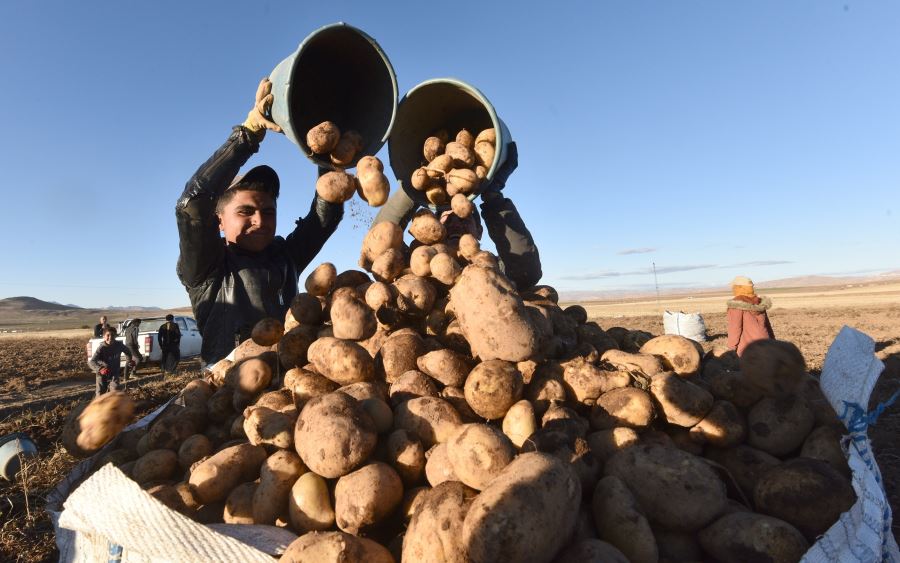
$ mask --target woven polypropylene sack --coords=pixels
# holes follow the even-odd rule
[[[682,336],[698,342],[706,342],[706,328],[705,323],[700,313],[686,313],[682,311],[674,312],[666,310],[663,315],[663,322],[665,334],[673,334]]]

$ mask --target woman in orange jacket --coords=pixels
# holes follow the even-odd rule
[[[772,306],[771,298],[756,295],[752,280],[744,276],[738,276],[730,283],[735,297],[727,302],[727,347],[736,350],[739,357],[750,343],[757,340],[775,337],[766,311]]]

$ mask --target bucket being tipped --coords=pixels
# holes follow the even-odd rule
[[[363,138],[363,146],[351,163],[352,168],[362,156],[376,154],[390,134],[397,110],[398,90],[396,76],[389,59],[374,39],[355,27],[340,22],[322,27],[305,38],[296,51],[279,63],[270,74],[273,95],[272,118],[283,129],[286,136],[312,161],[323,168],[335,169],[327,154],[319,155],[312,152],[306,141],[307,132],[313,127],[325,121],[333,121],[341,131],[356,130]]]
[[[37,454],[37,448],[33,441],[24,433],[15,433],[0,437],[0,477],[10,481],[13,481],[21,468],[21,462],[24,458],[33,456]]]
[[[492,181],[497,171],[506,159],[507,144],[512,140],[506,125],[497,115],[493,106],[483,93],[473,86],[461,80],[453,78],[439,78],[425,81],[411,89],[400,101],[396,120],[388,143],[390,164],[399,184],[413,201],[434,211],[445,209],[449,205],[436,205],[428,201],[424,192],[414,189],[411,184],[412,173],[418,168],[427,165],[423,152],[424,140],[443,129],[452,136],[462,129],[466,129],[474,135],[485,129],[494,128],[496,137],[494,157],[485,177],[473,193],[467,194],[470,200],[475,199]]]

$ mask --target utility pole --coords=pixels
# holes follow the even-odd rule
[[[658,282],[657,274],[654,261],[651,261],[654,278],[654,281],[656,293],[657,305],[660,312],[661,312],[661,308],[660,297]]]

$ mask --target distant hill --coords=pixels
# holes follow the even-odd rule
[[[28,311],[69,311],[83,309],[80,307],[44,301],[36,298],[25,296],[0,299],[0,309],[9,311],[13,310]]]

